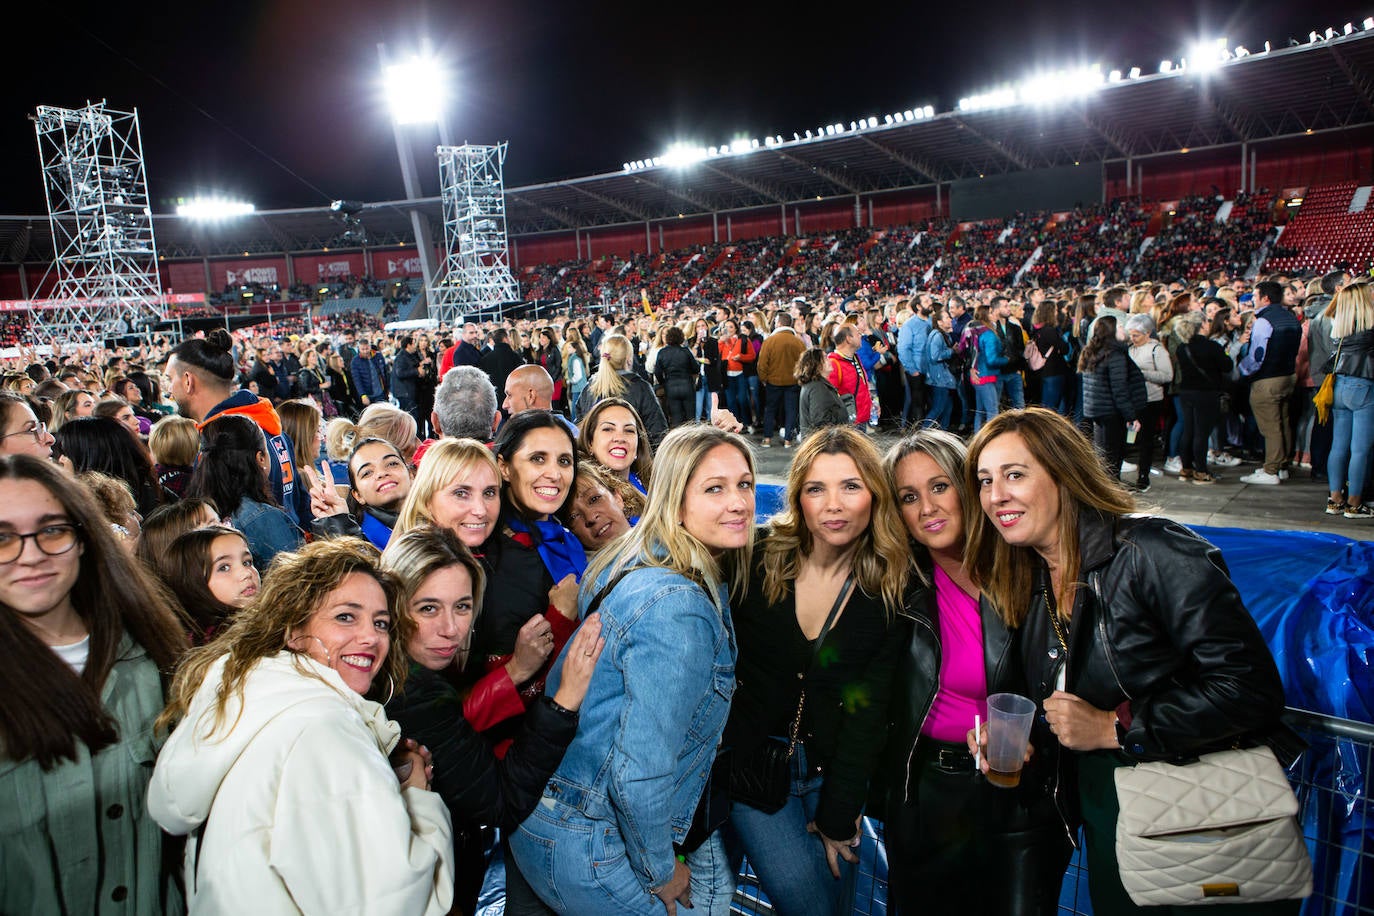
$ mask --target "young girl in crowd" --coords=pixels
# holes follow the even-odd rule
[[[312,512],[315,518],[312,527],[315,534],[323,537],[362,536],[379,549],[385,549],[396,523],[397,516],[411,489],[410,470],[397,448],[384,438],[368,437],[356,443],[348,460],[349,494],[357,508],[356,516],[349,512],[347,504],[335,486],[306,466],[302,466],[303,476],[308,480]]]
[[[184,416],[167,416],[155,423],[149,434],[148,447],[154,463],[153,471],[159,484],[180,499],[184,497],[200,445],[200,433],[194,421]]]
[[[159,558],[155,569],[180,603],[188,621],[192,624],[192,639],[200,645],[209,640],[240,610],[250,603],[261,587],[261,579],[245,537],[237,530],[218,525],[212,525],[189,530],[176,537]]]
[[[0,456],[0,644],[7,648],[0,670],[0,832],[0,860],[5,866],[0,886],[0,913],[95,913],[114,908],[141,916],[182,912],[181,896],[162,871],[164,837],[146,810],[145,796],[155,752],[152,725],[164,699],[161,672],[172,670],[187,645],[176,612],[140,566],[120,548],[91,499],[75,481],[48,462],[27,456]]]

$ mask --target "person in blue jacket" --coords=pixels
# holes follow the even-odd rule
[[[951,336],[953,321],[942,307],[936,307],[932,314],[932,327],[928,335],[925,350],[926,382],[931,394],[930,410],[927,416],[942,429],[951,430],[955,394],[959,384],[949,364],[954,355]]]
[[[350,369],[355,391],[364,407],[386,399],[386,372],[384,359],[378,355],[374,355],[371,343],[364,338],[358,342],[359,353],[352,361]]]
[[[690,906],[695,913],[729,914],[734,881],[717,828],[725,820],[712,792],[703,799],[735,685],[736,646],[730,612],[730,593],[740,594],[749,569],[754,535],[754,469],[751,449],[742,438],[707,425],[686,425],[669,432],[657,453],[647,507],[637,526],[595,556],[583,579],[578,609],[584,617],[599,610],[605,646],[580,712],[579,730],[537,806],[509,841],[521,873],[545,903],[560,913],[662,914]],[[547,691],[559,689],[568,649],[549,674]]]

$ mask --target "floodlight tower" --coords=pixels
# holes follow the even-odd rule
[[[506,223],[503,169],[507,143],[493,145],[438,146],[436,153],[439,160],[446,249],[441,278],[429,291],[430,316],[451,324],[469,315],[500,312],[503,305],[519,300],[519,288],[510,271]]]
[[[163,318],[163,301],[137,112],[114,111],[103,101],[78,109],[39,106],[34,118],[55,255],[56,286],[51,298],[58,301],[51,307],[34,309],[30,322],[37,338],[98,342],[110,336],[135,331],[141,323]]]

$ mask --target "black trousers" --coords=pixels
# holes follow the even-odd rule
[[[942,747],[959,750],[962,746],[941,744],[922,738],[915,763],[917,776],[911,803],[889,804],[885,831],[889,861],[889,904],[900,915],[943,913],[992,914],[1011,916],[1057,916],[1059,891],[1073,848],[1048,796],[1036,798],[1022,789],[1000,789],[973,772],[971,759],[967,770],[951,772],[938,766],[937,756]]]
[[[1094,443],[1101,454],[1106,467],[1113,478],[1119,478],[1126,445],[1126,419],[1118,414],[1113,414],[1108,417],[1092,418]]]

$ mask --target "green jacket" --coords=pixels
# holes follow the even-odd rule
[[[142,648],[126,635],[120,644],[118,657],[102,690],[102,702],[116,722],[120,740],[93,757],[78,743],[78,758],[44,771],[35,760],[16,762],[0,755],[0,914],[129,914],[133,916],[180,913],[184,909],[180,895],[164,879],[162,864],[163,833],[146,810],[146,793],[156,756],[152,725],[164,702],[159,670]]]

